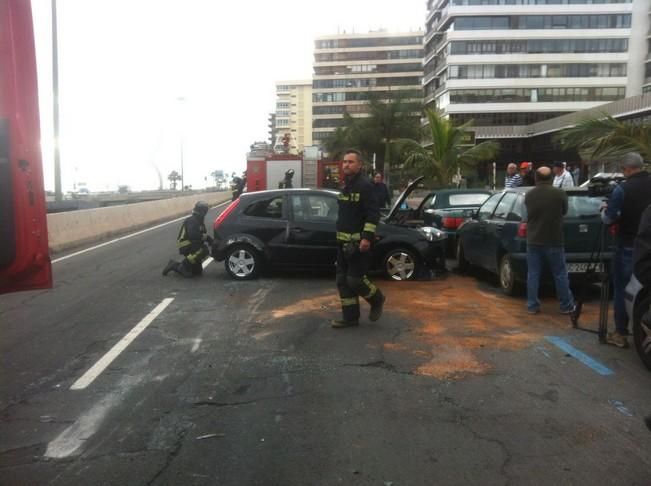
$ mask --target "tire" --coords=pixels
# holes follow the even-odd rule
[[[633,338],[637,352],[645,366],[651,371],[651,311],[650,307],[651,301],[651,295],[646,294],[638,303],[634,312],[633,331]],[[643,319],[646,312],[646,317],[643,321]]]
[[[498,276],[500,287],[505,294],[511,296],[519,294],[520,290],[520,284],[516,281],[513,269],[511,257],[507,254],[505,254],[499,259]]]
[[[399,248],[388,251],[383,260],[383,267],[386,275],[389,279],[397,281],[414,280],[417,276],[420,270],[419,262],[414,252],[404,248]]]
[[[254,279],[258,276],[262,262],[260,254],[255,249],[249,245],[243,244],[235,244],[226,251],[224,263],[226,270],[230,277],[236,280],[250,280]]]
[[[456,247],[456,251],[457,269],[460,273],[464,273],[468,271],[470,267],[470,263],[468,261],[465,257],[465,253],[460,238],[458,238]]]

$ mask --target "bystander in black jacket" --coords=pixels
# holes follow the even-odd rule
[[[629,176],[621,185],[624,195],[620,218],[618,221],[619,227],[618,234],[618,238],[622,246],[632,247],[637,233],[641,215],[651,202],[651,178],[645,170]]]
[[[373,191],[375,195],[378,206],[382,208],[390,207],[391,203],[391,199],[389,191],[385,183],[381,182],[373,182]]]
[[[634,241],[633,264],[633,272],[636,277],[644,286],[651,287],[651,206],[650,204],[642,214],[637,235]]]

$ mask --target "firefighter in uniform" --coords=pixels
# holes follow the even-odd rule
[[[196,275],[201,275],[203,271],[202,263],[209,255],[209,250],[207,244],[212,243],[212,238],[207,234],[204,219],[209,209],[207,203],[199,200],[195,205],[191,216],[185,219],[180,229],[177,239],[179,253],[185,257],[180,263],[174,260],[170,260],[162,272],[165,277],[170,271],[174,271],[185,277],[190,278]]]
[[[385,299],[382,293],[368,278],[366,274],[371,262],[370,250],[375,237],[376,226],[379,220],[380,214],[371,181],[360,172],[363,164],[361,152],[351,149],[346,152],[343,163],[345,185],[339,197],[339,207],[337,225],[337,239],[338,243],[336,280],[342,307],[343,319],[331,321],[334,328],[350,327],[358,325],[360,316],[359,297],[364,298],[371,306],[368,320],[377,321],[381,316]]]

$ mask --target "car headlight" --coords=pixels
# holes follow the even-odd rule
[[[437,228],[433,227],[422,227],[418,229],[421,234],[429,241],[439,241],[447,238],[447,234],[443,232]]]

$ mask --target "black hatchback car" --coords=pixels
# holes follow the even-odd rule
[[[527,218],[524,196],[531,187],[521,187],[502,191],[491,196],[479,209],[470,220],[465,221],[458,230],[456,254],[459,271],[463,271],[470,265],[481,267],[499,275],[500,286],[506,294],[513,294],[526,280],[527,271],[526,256],[526,244]],[[589,268],[596,268],[598,262],[594,262],[600,243],[602,227],[600,217],[601,198],[589,196],[587,189],[575,188],[566,190],[568,197],[568,212],[564,219],[564,237],[567,266],[570,277],[585,275]],[[602,264],[608,265],[611,258],[612,237],[607,232],[605,238]],[[552,283],[551,273],[547,269],[543,274],[544,282]]]
[[[336,223],[338,211],[338,195],[337,191],[306,189],[287,189],[244,193],[227,207],[216,219],[214,225],[214,240],[211,253],[215,260],[224,261],[226,270],[233,279],[242,280],[255,278],[263,266],[287,269],[334,268],[337,248],[336,235]],[[437,267],[443,260],[446,235],[438,229],[426,227],[415,228],[389,223],[396,210],[415,185],[417,180],[398,199],[391,211],[377,227],[375,244],[372,249],[372,270],[381,270],[392,280],[408,280],[416,278],[424,269]]]

